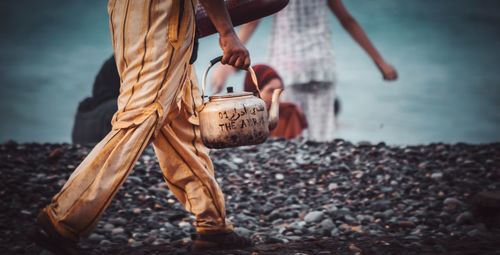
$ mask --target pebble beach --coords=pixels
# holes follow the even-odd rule
[[[494,192],[500,190],[500,143],[476,145],[439,143],[415,146],[390,146],[383,143],[375,144],[364,142],[354,144],[340,139],[327,143],[316,143],[303,140],[288,140],[273,139],[261,145],[211,151],[216,171],[216,177],[226,197],[227,214],[239,234],[249,237],[256,243],[255,247],[246,250],[220,251],[212,254],[461,254],[500,254],[500,229],[495,220],[484,220],[474,209],[476,195],[481,192]],[[152,148],[147,148],[92,234],[80,242],[84,254],[189,254],[190,234],[195,231],[191,224],[194,217],[184,210],[166,186]],[[0,226],[0,246],[3,254],[49,254],[27,239],[25,232],[32,227],[37,213],[60,189],[74,169],[90,151],[91,147],[67,144],[22,144],[7,142],[0,145],[0,191],[1,197]]]

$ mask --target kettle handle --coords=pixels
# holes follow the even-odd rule
[[[203,76],[202,85],[202,102],[204,105],[205,101],[205,97],[206,81],[208,74],[209,71],[214,65],[222,60],[222,56],[219,56],[211,60],[209,65],[205,71]],[[258,93],[258,97],[261,98],[261,92],[259,88],[257,78],[255,73],[252,67],[250,67],[245,71],[248,71],[250,74],[253,82],[256,88]]]

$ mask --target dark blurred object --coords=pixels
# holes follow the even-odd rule
[[[500,191],[490,191],[488,192],[483,192],[479,193],[474,197],[473,206],[474,210],[473,211],[475,218],[484,223],[489,228],[495,227],[500,229]]]
[[[113,115],[117,110],[117,100],[120,88],[120,79],[114,57],[112,56],[104,62],[95,79],[93,86],[92,96],[84,99],[79,105],[78,107],[72,132],[72,142],[76,144],[94,144],[100,141],[111,129],[111,120]]]
[[[242,24],[256,20],[275,13],[281,10],[288,4],[289,0],[225,0],[226,6],[232,22],[235,27]],[[217,32],[214,26],[201,4],[198,4],[196,11],[196,20],[198,33],[200,38],[213,34]]]
[[[48,161],[51,162],[55,162],[59,160],[64,153],[63,148],[61,147],[53,149],[47,158]]]
[[[339,113],[341,108],[341,104],[339,98],[337,97],[335,97],[334,106],[334,113],[336,117]]]
[[[192,54],[191,52],[191,57],[189,62],[190,64],[194,64],[197,59],[198,55],[199,43],[199,34],[197,30],[195,33],[195,37],[193,47]]]
[[[303,129],[307,129],[307,122],[305,116],[297,105],[287,102],[280,102],[279,107],[279,120],[275,129],[270,132],[270,137],[282,137],[286,139],[292,139],[301,135]],[[272,80],[278,79],[281,85],[280,88],[284,87],[282,79],[272,67],[260,64],[252,66],[256,74],[259,87],[264,100],[265,94],[272,94],[273,90],[267,93],[266,86],[269,85]],[[256,93],[257,91],[251,80],[249,73],[246,74],[244,82],[244,90],[250,92]]]

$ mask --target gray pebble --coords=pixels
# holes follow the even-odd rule
[[[339,235],[339,229],[335,228],[331,230],[330,235],[333,237],[335,237]]]
[[[106,223],[103,227],[104,230],[106,230],[110,231],[114,229],[115,227],[114,225],[110,223]]]
[[[124,229],[125,228],[119,227],[112,229],[111,233],[112,235],[116,235],[123,234],[125,232]]]
[[[431,174],[431,179],[436,180],[438,180],[442,179],[443,175],[443,173],[439,172]]]
[[[456,220],[455,220],[457,224],[471,224],[473,221],[473,217],[472,213],[468,212],[464,212],[460,214],[456,217]]]
[[[112,244],[112,242],[109,242],[111,241],[105,239],[105,240],[100,241],[99,245],[102,246],[107,246]]]
[[[127,220],[121,217],[116,218],[112,219],[111,218],[110,222],[116,225],[125,225],[129,222]]]
[[[306,224],[306,222],[304,221],[296,221],[288,225],[289,228],[299,230],[303,230]]]
[[[328,232],[332,231],[333,228],[335,228],[335,225],[331,219],[327,219],[323,220],[320,224],[320,225],[323,231]]]
[[[99,242],[103,240],[104,240],[105,237],[102,235],[100,235],[96,233],[92,233],[88,238],[90,241],[95,242]]]
[[[445,208],[445,210],[450,211],[452,211],[459,207],[460,207],[464,204],[461,201],[456,198],[450,197],[451,198],[446,198],[443,202],[443,204]]]
[[[317,222],[323,219],[324,215],[325,214],[321,211],[311,211],[313,212],[309,212],[304,218],[305,221],[308,222]]]
[[[237,234],[242,236],[248,238],[251,236],[252,232],[250,230],[243,227],[238,227],[234,228],[234,230]]]

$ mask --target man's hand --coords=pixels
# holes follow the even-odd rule
[[[384,61],[380,63],[376,63],[377,65],[377,66],[381,72],[384,80],[389,81],[393,81],[397,79],[398,78],[398,74],[395,68],[391,65]]]
[[[200,1],[219,34],[219,42],[223,52],[223,57],[221,61],[222,64],[228,64],[237,68],[246,69],[250,66],[250,58],[247,50],[238,37],[235,32],[224,1],[222,0],[200,0]]]
[[[219,40],[220,46],[223,51],[223,57],[221,61],[222,64],[227,64],[235,67],[241,69],[248,69],[251,63],[249,53],[238,37],[234,32],[222,35],[221,33]]]

